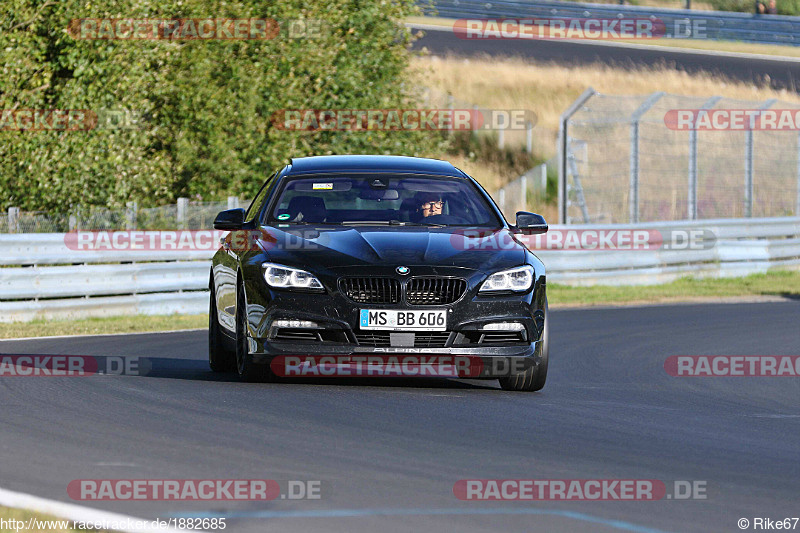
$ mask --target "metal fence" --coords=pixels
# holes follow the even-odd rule
[[[800,45],[800,17],[772,15],[762,16],[746,13],[659,8],[647,6],[626,6],[559,1],[453,0],[434,0],[429,4],[424,4],[426,14],[457,19],[468,18],[586,18],[618,18],[627,17],[646,18],[663,21],[667,38],[695,38],[763,43]]]
[[[38,211],[23,211],[15,207],[10,207],[7,212],[7,216],[0,217],[0,233],[55,233],[79,230],[105,230],[138,229],[154,230],[165,229],[211,229],[215,217],[220,211],[248,205],[236,197],[229,197],[226,202],[213,202],[191,201],[186,198],[179,198],[178,203],[150,208],[139,208],[136,202],[129,202],[125,208],[112,209],[100,207],[90,207],[76,208],[70,213],[53,213]]]
[[[515,213],[519,211],[531,211],[533,205],[540,205],[546,201],[547,193],[548,169],[554,168],[556,159],[552,158],[551,160],[536,166],[526,172],[518,178],[499,188],[493,196],[507,220],[513,222],[515,218]]]
[[[666,117],[677,110],[689,110],[702,114],[706,110],[798,110],[800,106],[774,100],[760,102],[731,100],[717,96],[689,97],[659,93],[643,96],[602,95],[589,88],[562,116],[559,137],[559,221],[563,223],[609,223],[740,217],[800,216],[800,134],[796,129],[789,131],[720,130],[706,131],[700,129],[678,130],[668,127]]]

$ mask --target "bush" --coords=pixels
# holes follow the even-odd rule
[[[220,3],[212,0],[99,0],[89,3],[72,0],[43,3],[37,0],[6,0],[0,8],[0,52],[3,68],[0,78],[0,109],[128,109],[142,116],[140,128],[62,132],[0,131],[0,202],[3,210],[12,205],[27,209],[65,210],[77,205],[123,206],[126,201],[138,200],[140,206],[172,202],[180,196],[216,199],[231,195],[252,196],[269,172],[296,156],[350,153],[426,154],[434,151],[442,138],[429,132],[338,132],[302,133],[278,130],[269,122],[274,111],[281,109],[403,108],[415,105],[414,85],[406,82],[410,32],[397,22],[417,12],[414,0],[315,0],[257,0]],[[315,39],[288,39],[283,33],[273,40],[220,40],[168,41],[75,39],[66,31],[71,20],[81,18],[224,18],[325,19],[328,30]]]
[[[709,0],[714,9],[720,11],[727,11],[738,12],[755,13],[755,0]],[[800,0],[777,0],[776,4],[778,10],[778,14],[785,15],[796,15],[800,14]],[[769,0],[764,0],[766,4]]]
[[[744,12],[749,12],[753,13],[754,11],[755,0],[709,0],[710,4],[714,7],[715,10],[723,11]]]

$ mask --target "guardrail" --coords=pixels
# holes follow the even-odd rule
[[[210,251],[93,252],[72,250],[65,243],[65,234],[0,234],[0,312],[0,322],[26,321],[39,319],[136,314],[199,314],[207,311]],[[683,276],[720,277],[740,276],[780,268],[800,268],[800,217],[761,219],[729,219],[651,223],[632,225],[551,225],[552,232],[617,231],[627,229],[652,230],[653,237],[700,229],[714,234],[712,245],[696,249],[584,250],[545,249],[533,251],[545,262],[549,282],[581,286],[598,284],[617,285],[652,284],[670,281]]]
[[[660,8],[571,2],[542,1],[530,2],[462,0],[433,0],[425,9],[426,14],[455,19],[470,18],[608,18],[632,17],[658,19],[665,24],[666,38],[697,38],[752,42],[756,43],[800,45],[800,17],[773,15],[758,15],[743,13]]]
[[[77,263],[104,263],[168,261],[185,260],[208,260],[213,254],[206,250],[161,250],[157,251],[129,250],[122,252],[114,250],[76,250],[66,245],[64,233],[29,233],[25,234],[0,234],[0,266],[15,265],[51,265]],[[199,230],[206,231],[210,239],[213,235],[211,230]]]
[[[701,230],[709,231],[716,237],[713,246],[696,249],[610,250],[533,250],[546,265],[548,281],[576,286],[605,285],[638,285],[670,282],[682,277],[737,277],[782,268],[800,269],[800,216],[769,219],[728,219],[689,221],[674,221],[657,223],[602,225],[557,225],[550,228],[567,232],[608,231],[634,228],[638,230],[657,230],[663,234]]]

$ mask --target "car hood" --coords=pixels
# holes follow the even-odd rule
[[[258,244],[271,261],[292,266],[319,266],[327,268],[376,265],[387,266],[405,265],[450,266],[466,268],[487,273],[524,264],[526,249],[507,229],[405,227],[327,227],[298,226],[290,228],[263,227]]]

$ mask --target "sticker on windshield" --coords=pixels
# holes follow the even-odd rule
[[[279,214],[277,217],[278,220],[287,220],[290,218],[290,214]]]
[[[315,190],[331,190],[333,189],[333,185],[332,181],[327,183],[313,183],[312,189]]]

